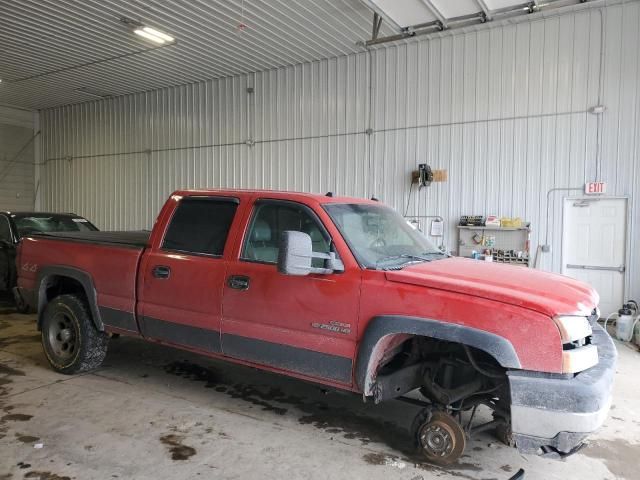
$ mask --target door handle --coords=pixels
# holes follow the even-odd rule
[[[248,290],[250,281],[249,277],[241,275],[233,275],[228,277],[227,284],[230,288],[240,290]]]
[[[158,265],[153,267],[152,272],[153,277],[160,279],[168,279],[170,276],[171,271],[170,267],[166,266]]]

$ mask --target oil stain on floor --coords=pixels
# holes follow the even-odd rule
[[[254,386],[233,382],[215,369],[204,367],[187,361],[171,362],[164,367],[165,372],[195,381],[204,383],[205,387],[260,407],[264,411],[272,412],[278,415],[285,415],[289,409],[281,405],[287,405],[295,407],[305,415],[298,419],[299,423],[312,425],[329,433],[341,434],[348,439],[358,439],[364,446],[372,441],[386,443],[393,448],[407,454],[413,450],[411,441],[406,430],[399,427],[393,423],[365,416],[339,408],[333,408],[325,402],[309,400],[302,397],[285,393],[281,388],[273,387],[262,389]]]
[[[28,435],[16,433],[16,437],[18,441],[28,444],[36,442],[39,440],[39,437]]]
[[[18,421],[22,422],[25,421],[29,421],[29,420],[34,417],[31,415],[16,413],[12,414],[7,414],[0,418],[0,421],[4,422],[5,421]]]
[[[37,334],[32,334],[28,335],[24,334],[13,335],[13,336],[0,337],[0,348],[4,348],[13,345],[22,345],[30,343],[37,343],[41,341],[41,337],[39,333]]]
[[[25,376],[25,372],[21,370],[10,367],[6,365],[0,364],[0,373],[1,375],[14,376]]]
[[[70,476],[62,476],[51,472],[45,471],[31,471],[26,473],[24,477],[25,479],[42,480],[71,480]]]
[[[188,459],[197,453],[194,448],[183,444],[182,442],[184,438],[178,435],[172,434],[168,434],[160,437],[160,441],[164,444],[169,447],[169,451],[171,455],[172,460],[177,461],[183,461]]]
[[[165,372],[171,374],[184,378],[204,383],[205,388],[211,388],[216,390],[217,392],[224,393],[236,399],[240,399],[259,407],[264,411],[269,411],[279,415],[284,415],[288,409],[272,405],[271,401],[276,401],[280,403],[289,403],[300,400],[294,397],[286,398],[279,389],[272,388],[267,392],[261,391],[251,386],[237,383],[232,385],[230,381],[225,381],[220,374],[212,369],[203,367],[193,363],[185,361],[179,361],[170,363],[164,367]]]

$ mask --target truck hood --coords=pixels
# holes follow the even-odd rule
[[[519,266],[506,265],[455,257],[446,259],[409,265],[401,270],[384,272],[388,281],[408,284],[449,291],[484,298],[530,309],[551,316],[560,314],[589,315],[598,303],[599,297],[596,291],[588,285],[568,277]]]

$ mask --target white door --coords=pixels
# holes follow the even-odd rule
[[[594,287],[599,292],[601,316],[606,316],[620,308],[624,300],[624,288],[626,253],[627,200],[623,198],[569,198],[565,199],[564,208],[562,266],[562,273],[585,282]]]

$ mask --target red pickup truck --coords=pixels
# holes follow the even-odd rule
[[[172,193],[159,215],[151,232],[97,232],[48,234],[24,238],[18,250],[19,294],[36,310],[45,353],[54,370],[71,375],[100,366],[112,334],[128,335],[362,394],[364,401],[380,402],[396,398],[419,403],[424,407],[413,423],[413,435],[418,448],[433,462],[449,464],[461,456],[467,438],[476,431],[494,429],[501,439],[524,452],[570,453],[603,422],[608,412],[617,353],[609,336],[598,325],[597,293],[587,285],[565,277],[524,268],[451,257],[436,248],[397,213],[377,201],[287,192],[231,190],[191,190]],[[493,410],[493,420],[482,425],[462,426],[462,414],[483,405]]]

